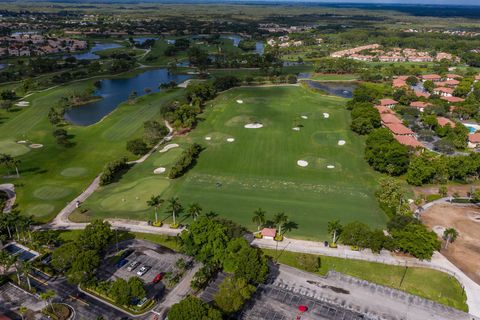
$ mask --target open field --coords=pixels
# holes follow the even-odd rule
[[[458,238],[451,244],[445,250],[444,246],[441,251],[447,258],[470,277],[474,282],[480,283],[480,210],[475,206],[456,206],[445,203],[435,205],[423,212],[421,218],[426,225],[433,230],[441,234],[443,233],[444,228],[455,228],[459,234]]]
[[[450,306],[463,311],[467,311],[466,297],[461,286],[455,278],[447,274],[438,271],[425,268],[406,268],[365,261],[353,260],[324,256],[319,256],[321,260],[321,267],[317,274],[322,275],[326,275],[329,270],[335,271],[382,285],[401,290]],[[262,249],[266,254],[275,258],[279,257],[278,262],[297,268],[302,269],[298,262],[298,258],[301,254],[285,251],[280,255],[274,250]]]
[[[358,75],[352,74],[321,74],[315,73],[309,78],[310,80],[323,81],[354,81],[358,79]]]
[[[25,100],[30,101],[30,106],[15,112],[1,111],[0,116],[4,118],[0,124],[0,135],[2,139],[0,146],[0,152],[11,153],[10,146],[20,140],[26,140],[30,143],[36,143],[43,144],[43,148],[35,149],[29,149],[25,146],[15,148],[15,153],[22,154],[18,158],[22,162],[20,166],[21,179],[4,179],[5,182],[11,182],[16,184],[17,200],[20,209],[24,214],[33,215],[38,221],[45,222],[49,220],[69,201],[75,197],[89,185],[96,175],[100,173],[106,162],[128,155],[124,144],[131,138],[140,136],[143,129],[143,122],[155,118],[159,118],[160,105],[183,94],[181,90],[174,90],[167,93],[154,94],[139,98],[136,104],[125,104],[118,108],[102,121],[94,125],[86,127],[72,126],[68,125],[64,127],[72,137],[73,147],[62,147],[57,145],[52,134],[54,127],[48,122],[47,115],[50,108],[63,96],[69,95],[73,92],[81,92],[92,86],[93,80],[60,87],[44,92],[34,94]],[[2,168],[0,174],[4,175],[7,171]]]
[[[196,129],[186,136],[175,138],[173,142],[180,144],[180,148],[172,149],[164,154],[156,153],[144,163],[135,167],[123,177],[121,181],[101,189],[85,202],[84,206],[90,209],[89,217],[111,217],[153,220],[153,210],[146,207],[146,201],[152,194],[161,194],[163,198],[178,196],[184,205],[194,202],[200,203],[206,212],[212,210],[251,229],[256,228],[251,222],[252,212],[260,207],[268,212],[267,218],[272,220],[275,213],[285,211],[292,221],[288,235],[304,238],[317,239],[327,239],[326,225],[329,220],[339,219],[343,222],[360,220],[374,227],[383,227],[387,219],[378,207],[374,197],[375,175],[363,159],[364,141],[348,129],[349,115],[343,106],[345,100],[334,97],[327,97],[300,87],[266,87],[262,88],[237,88],[222,94],[207,107],[204,117]],[[181,147],[194,142],[200,143],[207,148],[202,152],[196,166],[183,177],[173,181],[165,178],[166,174],[154,176],[153,169],[163,166],[168,170],[180,153]],[[244,125],[255,122],[262,123],[264,127],[259,129],[245,129]],[[305,160],[310,164],[303,168],[297,165],[297,160]],[[162,207],[160,218],[169,221],[169,216]],[[339,140],[345,140],[345,145],[338,145]],[[300,125],[299,132],[291,129]],[[235,100],[244,100],[242,105]]]

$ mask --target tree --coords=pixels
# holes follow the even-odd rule
[[[78,238],[77,242],[80,247],[85,250],[94,250],[98,252],[102,252],[113,239],[114,233],[112,229],[110,224],[106,221],[102,221],[101,219],[97,219],[88,224]]]
[[[277,226],[279,235],[282,235],[282,228],[284,224],[288,222],[288,216],[286,216],[284,212],[279,212],[281,213],[277,213],[274,217],[274,222]]]
[[[180,202],[179,201],[178,197],[172,197],[172,198],[168,200],[168,211],[172,214],[173,220],[173,225],[177,225],[176,223],[176,219],[183,209],[183,208]]]
[[[438,193],[443,197],[447,197],[448,193],[448,189],[447,186],[443,185],[439,187]]]
[[[53,251],[51,265],[56,269],[60,271],[65,271],[70,268],[73,262],[79,254],[79,249],[77,245],[73,242],[67,242],[59,247]]]
[[[430,260],[434,252],[440,248],[440,242],[437,237],[437,236],[433,231],[429,231],[423,224],[410,224],[400,230],[393,230],[391,233],[393,246],[402,252],[410,254],[419,259],[426,260]]]
[[[430,80],[428,80],[424,82],[423,85],[424,88],[427,92],[432,93],[434,88],[435,88],[435,84]]]
[[[164,137],[168,134],[169,131],[167,127],[157,121],[146,121],[144,124],[144,128],[143,139],[147,144],[151,146],[157,143]]]
[[[29,274],[32,271],[33,267],[31,262],[29,261],[22,261],[20,265],[20,269],[24,278],[26,279],[28,287],[31,292],[32,289]]]
[[[146,291],[145,290],[143,281],[138,277],[134,276],[135,277],[131,277],[128,281],[128,285],[131,298],[143,299],[146,295]]]
[[[366,142],[365,157],[370,166],[379,172],[386,173],[397,176],[406,172],[410,161],[410,156],[408,148],[405,146],[400,144],[393,136],[387,128],[380,128],[372,131],[368,136]]]
[[[236,312],[240,310],[245,302],[250,299],[254,292],[256,291],[254,286],[250,285],[245,279],[241,278],[236,278],[229,276],[224,279],[220,285],[217,293],[214,297],[215,303],[219,309],[228,314]]]
[[[22,318],[22,320],[23,320],[26,313],[29,309],[26,307],[22,305],[23,306],[20,306],[18,310]]]
[[[387,214],[391,216],[398,215],[405,215],[409,213],[410,209],[408,205],[408,201],[406,199],[406,192],[400,182],[393,178],[386,177],[388,178],[381,178],[379,182],[380,185],[375,194],[378,201],[381,207]]]
[[[266,213],[267,212],[260,208],[259,208],[253,212],[252,222],[256,224],[257,226],[257,230],[261,230],[259,229],[265,224],[266,220],[265,215]]]
[[[20,160],[16,159],[10,155],[8,154],[0,154],[0,164],[5,166],[7,169],[12,168],[14,168],[16,171],[17,178],[19,178],[20,177],[19,170],[18,168],[21,162]]]
[[[51,307],[53,313],[55,313],[55,310],[52,301],[56,294],[54,290],[46,290],[46,291],[40,294],[40,299],[46,301]]]
[[[168,319],[173,320],[188,320],[192,319],[205,320],[221,320],[222,318],[221,312],[211,307],[206,303],[199,299],[193,296],[189,296],[178,303],[172,306],[168,313]]]
[[[147,205],[154,208],[155,216],[155,223],[158,223],[158,209],[164,201],[165,200],[161,199],[160,195],[155,195],[157,196],[152,195],[150,199],[150,200],[147,201]]]
[[[320,257],[314,255],[308,254],[303,254],[303,253],[299,255],[297,260],[300,268],[309,272],[317,272],[318,270],[321,266],[321,262]]]
[[[126,305],[130,304],[131,300],[130,299],[130,292],[129,287],[127,281],[122,278],[117,278],[111,285],[108,294],[115,302],[121,305]]]
[[[341,233],[343,229],[343,227],[340,222],[339,220],[333,220],[328,222],[327,230],[332,237],[332,242],[335,244],[337,242],[337,238]]]
[[[357,246],[363,248],[368,247],[368,241],[371,233],[370,229],[366,224],[356,221],[354,221],[345,225],[342,232],[342,237],[341,239],[343,244],[353,246]]]
[[[266,259],[262,252],[257,248],[252,248],[244,238],[235,238],[230,241],[227,246],[226,255],[224,259],[223,265],[225,272],[233,272],[236,277],[243,278],[250,282],[257,283],[261,283],[265,281],[268,272],[268,268]]]
[[[57,143],[60,145],[67,145],[68,143],[68,132],[64,129],[57,129],[53,131],[53,135],[56,139]]]
[[[193,203],[189,205],[187,212],[189,217],[193,218],[194,222],[199,217],[202,212],[202,209],[198,203]]]
[[[1,250],[3,251],[0,251],[0,266],[1,266],[3,270],[3,274],[7,274],[7,273],[12,266],[15,265],[16,261],[17,261],[17,257],[11,255],[5,251]]]
[[[443,234],[443,238],[445,241],[445,249],[447,249],[449,243],[453,243],[457,238],[459,234],[457,230],[453,228],[448,228],[446,229],[445,229]]]
[[[75,283],[82,283],[86,282],[92,278],[101,261],[101,259],[97,251],[93,250],[89,250],[80,252],[73,262],[72,261],[71,267],[68,272],[68,278],[70,282]]]
[[[146,154],[148,152],[148,148],[147,144],[143,141],[144,140],[140,138],[138,139],[134,139],[127,142],[127,144],[126,149],[133,154],[138,156]]]

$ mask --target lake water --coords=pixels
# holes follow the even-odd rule
[[[7,66],[7,64],[0,64],[0,70],[5,69]]]
[[[229,39],[233,41],[233,45],[236,47],[238,47],[239,43],[244,38],[238,35],[229,35],[227,36],[222,36],[222,38]],[[264,43],[262,42],[257,41],[256,44],[255,53],[262,55],[264,54]]]
[[[133,39],[135,43],[142,45],[143,44],[148,40],[158,40],[158,38],[152,37],[138,37]]]
[[[65,115],[65,119],[71,123],[83,126],[95,124],[118,107],[118,105],[127,100],[130,94],[135,90],[138,96],[146,94],[144,90],[147,88],[151,89],[151,92],[160,92],[159,85],[163,83],[167,83],[173,81],[180,83],[190,78],[192,76],[186,75],[168,73],[167,69],[160,69],[150,70],[129,78],[123,79],[114,79],[102,80],[100,88],[95,91],[95,95],[104,99],[84,105],[67,109]]]
[[[120,48],[122,47],[122,45],[115,43],[95,43],[93,47],[87,52],[83,53],[69,55],[65,57],[71,56],[75,57],[78,60],[93,60],[100,59],[100,56],[95,54],[95,52],[111,49]]]
[[[304,81],[312,88],[319,89],[327,92],[333,95],[345,98],[353,98],[353,91],[356,89],[357,85],[355,82],[321,82],[315,81],[308,80]]]

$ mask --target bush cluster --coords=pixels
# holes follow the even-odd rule
[[[202,150],[202,147],[198,144],[194,143],[187,149],[182,153],[180,157],[172,167],[168,175],[170,179],[174,179],[180,177],[190,169],[195,163],[198,156]]]

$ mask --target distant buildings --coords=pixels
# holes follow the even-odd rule
[[[50,54],[67,53],[85,50],[89,47],[87,41],[67,38],[61,38],[47,37],[35,34],[22,34],[13,36],[0,37],[0,56],[11,56],[15,57],[32,56],[41,56]]]

